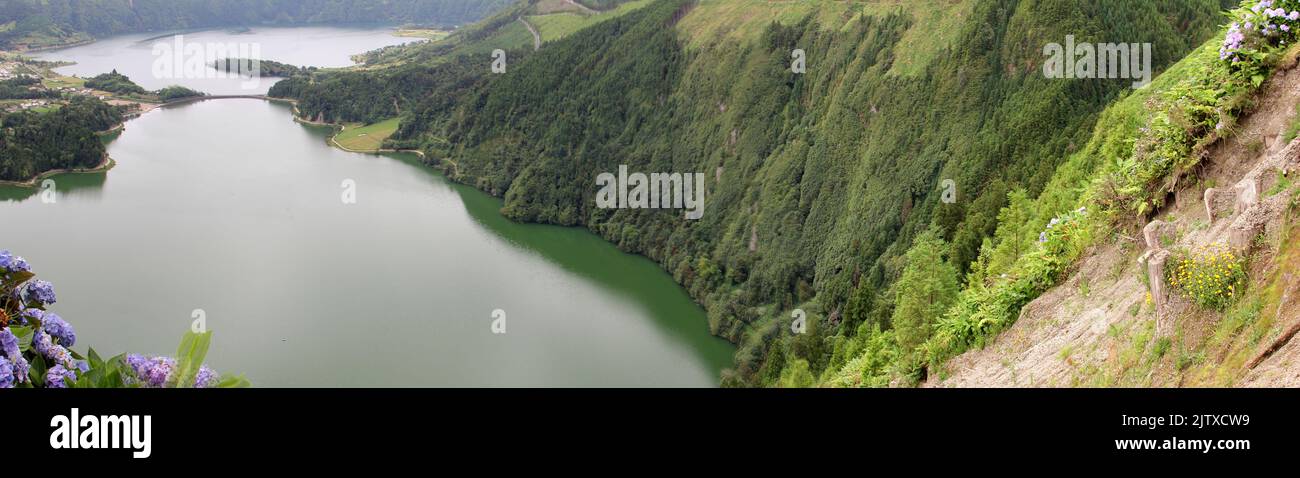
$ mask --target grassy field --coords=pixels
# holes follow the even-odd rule
[[[61,76],[56,78],[44,78],[42,82],[45,87],[53,89],[68,87],[80,88],[84,86],[85,80],[80,78]]]
[[[647,5],[652,0],[636,0],[621,5],[617,8],[610,11],[596,15],[590,15],[568,12],[529,16],[527,20],[540,30],[543,42],[557,40],[596,23],[618,17]]]
[[[363,125],[355,124],[349,125],[333,139],[339,146],[347,150],[368,152],[380,150],[384,140],[396,132],[399,124],[399,118],[394,118],[370,125]]]
[[[401,37],[430,39],[436,41],[444,38],[451,34],[450,32],[443,30],[415,28],[404,28],[396,30],[395,35]]]
[[[795,24],[811,14],[824,29],[843,28],[863,15],[876,17],[897,13],[909,15],[916,22],[899,41],[899,48],[908,53],[899,57],[889,72],[900,75],[913,75],[921,72],[939,54],[952,44],[960,33],[960,27],[976,2],[965,0],[869,0],[838,2],[829,5],[812,2],[773,2],[766,0],[701,0],[697,11],[685,18],[678,26],[692,48],[702,48],[725,39],[755,40],[764,30],[763,25],[775,22],[788,25]]]

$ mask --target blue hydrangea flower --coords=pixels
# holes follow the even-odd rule
[[[157,357],[149,358],[136,354],[130,354],[126,359],[140,385],[149,388],[159,388],[165,386],[175,366],[175,360],[165,357]]]
[[[200,369],[196,376],[195,385],[194,383],[195,388],[210,388],[216,385],[219,380],[219,376],[216,371],[205,365],[200,368]]]
[[[146,388],[159,388],[167,386],[177,365],[176,359],[168,357],[148,357],[138,354],[128,354],[125,361],[135,376],[135,383]],[[219,381],[219,373],[204,364],[199,370],[192,385],[196,388],[210,388],[216,386]]]
[[[0,272],[9,272],[9,269],[12,263],[13,257],[10,251],[6,250],[0,250]]]
[[[76,337],[75,331],[71,325],[56,314],[47,312],[43,314],[42,325],[42,330],[57,340],[59,344],[66,347],[70,347],[75,345]]]
[[[0,331],[0,355],[7,357],[12,357],[20,355],[19,341],[10,329],[6,328]]]
[[[64,347],[54,343],[53,338],[47,333],[42,331],[37,333],[33,340],[33,348],[41,355],[47,359],[57,364],[65,365],[69,367],[73,367],[73,358],[70,352]]]
[[[54,304],[56,301],[56,297],[53,286],[50,282],[42,280],[33,280],[26,285],[27,296],[29,300],[34,300],[44,305]]]
[[[3,358],[10,367],[10,373],[19,383],[25,382],[30,368],[30,365],[22,355],[17,338],[8,328],[0,330],[0,358]],[[5,379],[1,375],[0,380]]]
[[[75,380],[76,376],[75,372],[66,368],[62,365],[56,365],[48,370],[45,376],[45,386],[48,388],[67,388],[66,380],[71,379]]]
[[[0,388],[14,388],[16,382],[14,374],[14,368],[8,359],[0,356]]]

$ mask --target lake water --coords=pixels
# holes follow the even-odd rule
[[[171,354],[199,308],[215,336],[207,361],[222,371],[243,372],[258,386],[716,386],[720,370],[730,364],[733,346],[708,334],[705,313],[654,262],[622,252],[585,230],[513,223],[499,215],[500,200],[449,181],[408,155],[369,155],[344,152],[326,145],[330,130],[293,122],[290,106],[251,99],[209,101],[159,109],[132,120],[108,149],[118,166],[106,173],[57,176],[57,202],[45,204],[35,190],[0,186],[0,245],[28,258],[41,278],[54,282],[60,299],[53,309],[77,327],[81,352],[89,345],[105,356],[125,352]],[[125,45],[118,70],[129,71],[148,58],[117,39],[83,48],[107,65],[113,57],[102,45]],[[324,57],[367,49],[331,42],[329,55],[302,44],[288,50]],[[505,313],[506,334],[493,334],[494,310]],[[355,185],[356,203],[344,202],[345,184]]]
[[[384,47],[423,40],[395,36],[393,28],[377,27],[257,27],[247,31],[213,30],[162,35],[155,33],[118,36],[79,46],[35,54],[38,59],[54,61],[75,61],[75,65],[59,68],[59,73],[86,78],[116,70],[148,90],[157,90],[175,84],[216,95],[263,95],[278,78],[257,79],[219,78],[216,71],[206,67],[206,56],[212,53],[217,58],[238,58],[240,50],[260,53],[259,58],[299,66],[344,67],[353,65],[352,55]],[[187,74],[183,68],[190,59],[203,57],[205,66],[196,70],[199,74]],[[171,51],[169,61],[161,58]],[[178,49],[181,54],[179,62],[175,54]]]

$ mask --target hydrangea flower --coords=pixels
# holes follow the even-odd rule
[[[71,379],[75,380],[76,376],[76,372],[68,369],[61,365],[56,365],[48,370],[45,376],[45,386],[48,388],[67,388],[66,380]]]
[[[0,388],[14,388],[16,381],[14,375],[14,368],[8,359],[0,356]]]
[[[177,365],[176,359],[168,357],[148,357],[138,354],[129,354],[126,358],[126,362],[140,385],[147,388],[160,388],[168,385],[171,376]],[[219,376],[216,371],[205,365],[197,372],[193,386],[197,388],[209,388],[215,386],[219,380]]]
[[[60,345],[67,347],[75,346],[76,336],[75,331],[70,324],[54,313],[43,313],[42,326],[42,330],[57,340]]]
[[[17,338],[8,328],[0,330],[0,358],[3,358],[10,365],[10,370],[7,375],[12,375],[15,380],[20,383],[25,382],[30,368],[30,365],[22,355]],[[4,375],[0,375],[0,381],[5,380]]]
[[[71,353],[64,347],[54,343],[53,338],[47,333],[43,331],[37,333],[33,340],[33,348],[42,356],[55,363],[72,367],[74,363]]]
[[[205,365],[201,367],[196,376],[195,384],[195,388],[210,388],[216,385],[219,380],[219,376],[216,371]]]
[[[0,355],[7,357],[12,357],[16,355],[20,355],[20,350],[18,340],[11,330],[7,328],[0,330]]]
[[[43,310],[34,308],[28,308],[16,317],[13,318],[21,325],[27,325],[32,319],[39,320],[43,320],[45,313]]]
[[[27,300],[34,300],[43,305],[48,305],[56,303],[56,296],[52,284],[47,281],[41,280],[33,280],[27,284],[25,288]]]
[[[143,386],[148,387],[157,388],[165,386],[175,365],[175,360],[164,357],[157,357],[149,358],[136,354],[132,354],[127,356],[127,363],[131,367],[134,374]]]

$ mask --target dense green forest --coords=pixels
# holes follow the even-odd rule
[[[85,80],[85,87],[93,89],[113,93],[128,95],[141,95],[149,93],[144,88],[135,83],[128,77],[119,73],[115,69],[108,73],[101,74]]]
[[[24,111],[0,116],[0,181],[25,181],[51,170],[89,168],[100,166],[106,155],[104,144],[96,133],[111,129],[121,122],[123,111],[94,97],[78,96],[69,100],[68,104],[49,112]]]
[[[165,102],[180,99],[204,96],[204,93],[182,86],[173,85],[162,89],[156,92],[160,99]]]
[[[497,9],[511,4],[511,0],[389,0],[381,2],[370,0],[0,0],[0,48],[18,45],[33,37],[72,37],[76,34],[86,34],[97,37],[126,33],[245,25],[335,23],[416,23],[452,26],[477,20]]]
[[[0,99],[46,99],[59,97],[59,93],[55,91],[51,91],[43,88],[33,89],[31,88],[41,84],[41,80],[37,77],[25,76],[21,76],[6,80],[0,81]]]
[[[454,178],[505,198],[504,213],[517,220],[586,226],[624,249],[656,259],[709,311],[711,331],[741,344],[728,385],[810,385],[868,347],[884,346],[907,354],[927,340],[935,313],[950,306],[999,223],[1018,219],[1000,216],[1008,204],[1040,196],[1058,165],[1087,143],[1102,108],[1130,93],[1132,80],[1058,81],[1042,76],[1042,46],[1074,34],[1080,41],[1151,42],[1157,73],[1215,33],[1231,0],[1160,1],[976,0],[929,63],[900,74],[897,64],[916,55],[901,46],[912,29],[930,29],[932,20],[900,9],[859,15],[840,11],[865,5],[841,2],[802,6],[803,14],[764,24],[749,39],[690,44],[691,28],[719,16],[716,2],[661,0],[631,14],[590,27],[533,53],[512,49],[509,73],[490,75],[487,55],[456,57],[473,39],[405,51],[404,61],[382,71],[319,75],[281,83],[271,94],[299,98],[303,115],[319,120],[371,122],[398,115],[403,119],[393,145],[423,147]],[[597,209],[593,178],[624,163],[637,172],[708,172],[706,213],[700,221],[683,221],[679,211]],[[786,326],[793,308],[806,309],[811,323],[807,334],[792,335]],[[792,50],[806,50],[807,74],[790,72]],[[944,180],[953,181],[955,202],[941,202]],[[890,331],[878,344],[862,338],[873,331]],[[926,293],[925,302],[898,293],[909,290]],[[511,19],[500,14],[488,23],[507,24]],[[491,38],[489,26],[480,26],[481,38]],[[753,3],[753,9],[786,7]]]
[[[269,60],[255,60],[232,58],[216,60],[211,67],[218,71],[230,73],[250,75],[254,73],[261,77],[270,77],[287,78],[299,75],[304,75],[316,70],[316,67],[301,67]]]

